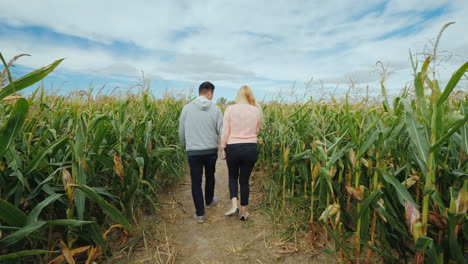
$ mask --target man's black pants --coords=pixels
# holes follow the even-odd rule
[[[238,190],[238,181],[240,184],[240,189],[241,197],[240,206],[247,206],[249,199],[249,179],[254,166],[258,158],[257,143],[239,143],[237,144],[228,144],[225,150],[229,176],[229,184],[230,198],[237,198]]]
[[[192,195],[197,215],[201,216],[205,215],[205,207],[204,203],[209,204],[213,201],[215,185],[215,169],[217,158],[218,156],[216,152],[212,154],[188,156],[188,160],[190,167],[190,173],[191,177]],[[202,186],[202,182],[203,168],[205,171],[205,200],[203,196]]]

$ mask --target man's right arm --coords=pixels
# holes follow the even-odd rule
[[[224,152],[225,147],[226,149],[227,142],[229,138],[230,132],[230,120],[229,107],[227,107],[224,114],[223,121],[221,139],[221,148]]]
[[[185,147],[186,144],[185,139],[185,120],[186,110],[185,106],[182,110],[179,120],[179,127],[178,132],[180,140],[183,146]]]
[[[219,107],[217,107],[217,111],[216,124],[216,131],[219,136],[223,135],[222,134],[223,128],[223,115]]]

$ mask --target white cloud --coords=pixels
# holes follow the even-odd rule
[[[181,54],[176,56],[175,60],[168,65],[170,66],[158,68],[163,72],[170,73],[176,73],[182,75],[190,76],[194,79],[203,79],[208,74],[212,80],[227,80],[236,79],[240,76],[248,77],[254,75],[253,73],[233,66],[216,57],[208,55],[190,54]]]
[[[227,87],[236,88],[248,80],[253,88],[276,91],[296,80],[301,83],[312,77],[332,84],[341,81],[353,80],[364,85],[376,83],[380,78],[374,73],[375,63],[379,60],[389,65],[390,69],[401,69],[388,79],[390,90],[398,91],[411,77],[412,72],[408,59],[408,50],[421,51],[428,40],[435,37],[444,23],[454,20],[458,23],[448,28],[440,44],[441,49],[451,51],[456,55],[450,63],[440,67],[441,76],[450,76],[454,69],[468,59],[468,39],[464,37],[468,22],[468,2],[463,0],[449,1],[435,0],[389,1],[382,15],[375,7],[384,2],[380,0],[359,2],[334,0],[322,1],[251,1],[131,1],[68,1],[54,0],[40,1],[18,1],[0,0],[0,5],[9,11],[0,13],[0,22],[14,26],[39,26],[48,28],[58,33],[78,37],[103,44],[86,46],[43,37],[39,39],[20,33],[0,37],[2,52],[10,57],[23,52],[31,53],[33,57],[21,59],[18,63],[32,67],[41,66],[59,57],[68,57],[60,68],[69,71],[104,76],[140,77],[143,70],[146,76],[167,80],[177,80],[194,83],[209,79]],[[425,22],[418,12],[435,8],[442,5],[449,5],[448,13]],[[105,47],[117,42],[131,43],[146,52],[143,53],[111,50]],[[421,28],[421,32],[379,40],[382,36],[411,25]],[[159,53],[165,53],[168,58],[164,58]]]

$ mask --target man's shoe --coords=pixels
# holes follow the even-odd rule
[[[198,216],[195,212],[193,215],[193,219],[197,221],[199,223],[204,223],[205,219],[205,218],[204,214],[203,216]]]
[[[212,202],[210,204],[206,205],[206,208],[211,208],[216,205],[219,201],[219,199],[215,196],[214,195]]]

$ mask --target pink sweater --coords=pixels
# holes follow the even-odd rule
[[[260,110],[256,107],[249,104],[238,104],[232,105],[227,107],[224,114],[223,125],[223,130],[221,138],[221,145],[222,149],[225,149],[227,144],[246,143],[257,143],[257,136],[261,126]]]

